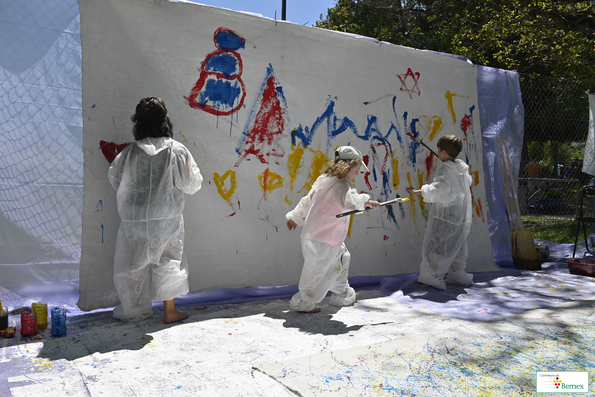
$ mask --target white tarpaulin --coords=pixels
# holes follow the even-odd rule
[[[588,94],[589,100],[589,127],[587,140],[585,148],[583,167],[582,172],[595,176],[595,94]]]
[[[80,0],[81,36],[83,52],[84,192],[83,229],[79,308],[86,310],[118,304],[112,280],[114,244],[120,220],[116,208],[116,196],[106,177],[110,162],[126,143],[133,141],[130,118],[138,101],[145,96],[160,96],[168,106],[176,138],[190,149],[205,179],[202,191],[186,199],[185,222],[186,233],[185,250],[190,266],[190,289],[194,292],[226,287],[297,284],[302,266],[299,232],[286,230],[284,215],[305,195],[323,165],[338,145],[355,145],[365,154],[370,173],[356,177],[356,187],[381,201],[407,195],[404,188],[430,182],[438,161],[413,136],[434,148],[440,135],[455,134],[465,141],[460,158],[469,163],[474,181],[473,190],[474,220],[469,242],[468,270],[477,272],[497,269],[492,256],[485,196],[481,133],[477,105],[476,67],[463,60],[327,31],[191,3],[142,0]],[[352,254],[351,276],[418,272],[428,208],[418,197],[407,203],[354,217],[346,243]]]

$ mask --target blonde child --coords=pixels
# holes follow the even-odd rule
[[[447,135],[440,138],[437,144],[438,150],[438,157],[442,160],[432,183],[422,186],[420,191],[407,186],[406,191],[414,195],[422,195],[424,202],[432,204],[424,237],[422,249],[422,260],[418,282],[432,286],[445,291],[447,283],[467,286],[472,284],[473,275],[465,272],[466,260],[468,256],[467,239],[471,227],[472,213],[470,188],[472,181],[467,164],[461,160],[456,159],[462,148],[462,141],[456,135]],[[448,277],[443,278],[448,271]]]
[[[203,178],[191,154],[184,145],[172,139],[173,131],[165,103],[158,97],[149,97],[141,100],[131,118],[134,123],[133,131],[136,142],[129,145],[115,158],[108,172],[109,181],[117,192],[117,204],[121,222],[117,237],[114,261],[114,283],[121,303],[113,311],[114,317],[127,321],[141,320],[152,315],[152,301],[161,300],[164,305],[164,323],[170,323],[188,318],[187,314],[176,310],[174,298],[188,292],[187,265],[183,252],[184,228],[182,213],[184,208],[184,194],[194,194],[200,189]]]
[[[350,181],[355,178],[360,169],[367,171],[361,152],[356,148],[349,146],[342,146],[335,151],[335,159],[328,162],[322,170],[322,175],[316,180],[308,194],[300,200],[295,209],[286,214],[288,230],[292,230],[299,226],[303,226],[301,237],[304,263],[299,283],[299,292],[294,295],[289,304],[291,309],[299,312],[314,313],[321,311],[315,306],[325,297],[330,290],[333,294],[329,302],[333,306],[349,306],[356,300],[356,293],[348,284],[348,271],[350,263],[350,254],[344,243],[349,228],[349,217],[336,218],[336,215],[349,210],[369,208],[378,209],[379,203],[370,199],[370,195],[357,193]]]

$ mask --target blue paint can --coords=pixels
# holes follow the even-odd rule
[[[51,336],[60,336],[65,335],[67,331],[66,324],[66,309],[62,306],[58,306],[60,307],[55,307],[51,309]]]

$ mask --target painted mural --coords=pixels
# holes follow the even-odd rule
[[[382,202],[404,196],[411,200],[351,218],[348,243],[356,262],[365,260],[366,266],[350,268],[350,275],[386,275],[417,271],[428,207],[419,196],[409,197],[404,188],[431,182],[438,163],[435,142],[443,135],[456,134],[465,142],[460,158],[468,162],[473,178],[474,232],[469,244],[478,250],[470,253],[470,269],[494,270],[486,222],[482,146],[478,117],[474,66],[465,61],[287,23],[282,23],[195,4],[138,2],[135,9],[143,23],[134,24],[137,34],[117,39],[111,33],[131,29],[117,20],[101,25],[91,16],[127,12],[134,2],[109,0],[101,5],[85,0],[81,2],[83,51],[89,64],[101,57],[103,66],[122,52],[138,53],[137,59],[122,64],[122,77],[96,70],[103,67],[83,68],[83,89],[86,159],[85,199],[87,208],[102,202],[104,218],[84,214],[82,273],[89,265],[89,277],[98,271],[90,268],[90,255],[104,266],[103,287],[110,289],[109,269],[119,220],[115,211],[115,194],[106,179],[107,169],[117,154],[133,139],[129,119],[134,104],[143,96],[155,95],[165,99],[178,138],[190,149],[204,176],[203,189],[187,201],[185,216],[187,234],[185,251],[190,263],[191,290],[200,291],[221,287],[296,284],[302,266],[298,236],[285,230],[285,214],[307,193],[338,145],[353,145],[361,150],[369,170],[355,179],[356,188]],[[178,16],[176,25],[161,26],[147,37],[142,33],[165,12]],[[88,307],[96,307],[114,299],[109,292]]]

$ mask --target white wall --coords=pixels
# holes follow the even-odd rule
[[[113,251],[119,223],[114,192],[106,177],[109,164],[100,148],[101,140],[118,144],[133,141],[130,116],[141,97],[156,96],[163,98],[170,112],[176,139],[188,146],[204,175],[203,189],[185,201],[186,253],[190,266],[191,292],[227,287],[298,284],[302,261],[298,231],[287,231],[284,216],[307,191],[319,167],[338,145],[356,145],[369,159],[370,176],[358,175],[356,187],[383,201],[399,195],[407,198],[406,185],[418,186],[431,180],[436,161],[406,134],[415,132],[432,148],[441,135],[455,134],[465,140],[464,152],[459,157],[469,163],[478,183],[473,188],[474,222],[469,241],[469,271],[497,270],[493,260],[487,225],[480,125],[477,110],[476,68],[471,64],[457,59],[327,31],[196,4],[145,0],[80,0],[83,57],[84,179],[83,233],[79,308],[86,310],[118,304],[112,280]],[[409,203],[354,217],[347,245],[352,254],[351,276],[418,272],[428,208],[417,197]],[[232,57],[215,47],[214,34],[219,28],[230,29],[245,40],[244,48],[237,49],[238,78],[219,81],[220,88],[242,87],[238,96],[223,96],[205,103],[220,109],[219,115],[189,106],[192,90],[200,79],[202,64],[222,66]],[[202,72],[202,78],[212,79],[215,74]],[[231,106],[220,103],[228,99]]]

